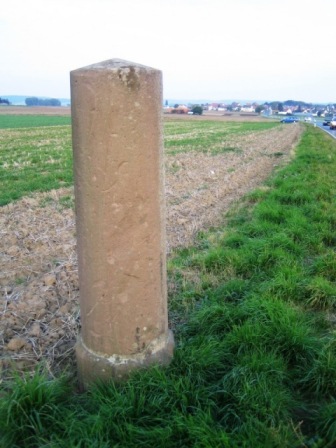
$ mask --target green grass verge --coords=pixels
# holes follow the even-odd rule
[[[261,188],[247,196],[244,202],[226,218],[226,226],[201,233],[195,247],[179,251],[169,262],[170,282],[176,284],[170,300],[171,321],[174,325],[176,344],[174,360],[169,367],[139,372],[123,384],[97,384],[84,394],[71,393],[71,381],[64,379],[48,380],[46,376],[38,373],[32,378],[19,379],[3,391],[0,397],[0,443],[5,447],[156,447],[293,448],[297,447],[332,448],[336,443],[336,349],[335,330],[336,288],[336,200],[336,145],[333,140],[316,129],[308,127],[300,143],[295,159],[272,178],[266,188]]]

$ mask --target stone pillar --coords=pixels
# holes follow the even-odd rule
[[[173,354],[173,335],[168,328],[167,309],[165,211],[162,125],[162,77],[160,71],[141,65],[117,59],[113,59],[71,71],[71,92],[76,212],[81,315],[82,329],[76,348],[80,384],[85,388],[91,382],[97,379],[119,379],[127,376],[130,371],[156,363],[169,364]]]

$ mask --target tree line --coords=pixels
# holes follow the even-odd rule
[[[4,99],[0,98],[0,104],[5,104],[10,105],[10,103],[8,99]]]
[[[61,106],[61,104],[60,100],[53,98],[42,99],[35,97],[29,97],[25,99],[25,104],[28,106]]]

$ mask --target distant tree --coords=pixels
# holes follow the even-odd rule
[[[5,104],[10,105],[10,103],[8,99],[4,99],[0,98],[0,104]]]
[[[191,108],[193,109],[191,109],[194,115],[202,115],[203,113],[203,108],[201,106],[197,105],[196,105]]]
[[[37,106],[39,101],[37,97],[29,97],[25,99],[25,101],[26,105],[30,107],[31,106]]]
[[[255,112],[260,114],[265,108],[265,106],[263,105],[259,105],[255,108]]]
[[[298,101],[290,100],[286,100],[284,103],[285,107],[286,106],[292,107],[298,105],[299,103]]]
[[[284,110],[283,104],[280,102],[278,104],[278,111],[281,112]]]
[[[165,106],[168,106],[168,100],[165,100]]]
[[[49,99],[49,103],[48,105],[56,107],[61,106],[61,104],[60,100],[54,98],[50,98],[52,99]]]
[[[25,102],[27,106],[61,106],[61,104],[60,100],[53,98],[40,99],[36,97],[29,97],[25,99]]]
[[[175,104],[174,107],[175,109],[179,107],[179,104]]]
[[[283,103],[285,107],[286,106],[289,106],[290,108],[295,107],[301,107],[301,109],[307,109],[307,108],[311,109],[313,106],[313,104],[312,103],[308,103],[301,101],[291,100],[287,100]]]

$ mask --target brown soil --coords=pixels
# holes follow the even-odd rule
[[[0,377],[8,377],[11,367],[26,370],[43,361],[51,373],[56,372],[60,367],[74,359],[74,345],[80,326],[78,298],[78,282],[75,240],[75,218],[72,208],[65,207],[73,193],[73,189],[61,189],[52,192],[36,194],[0,208],[0,285],[2,297],[0,304]],[[166,162],[167,236],[167,253],[176,247],[186,246],[192,242],[196,232],[218,223],[223,215],[239,198],[262,183],[276,167],[288,161],[302,131],[301,125],[290,125],[276,128],[270,131],[235,137],[234,145],[238,150],[214,156],[198,153],[190,153],[168,156]]]
[[[71,111],[70,107],[44,106],[36,106],[32,107],[22,106],[0,106],[0,114],[21,115],[70,115]]]

